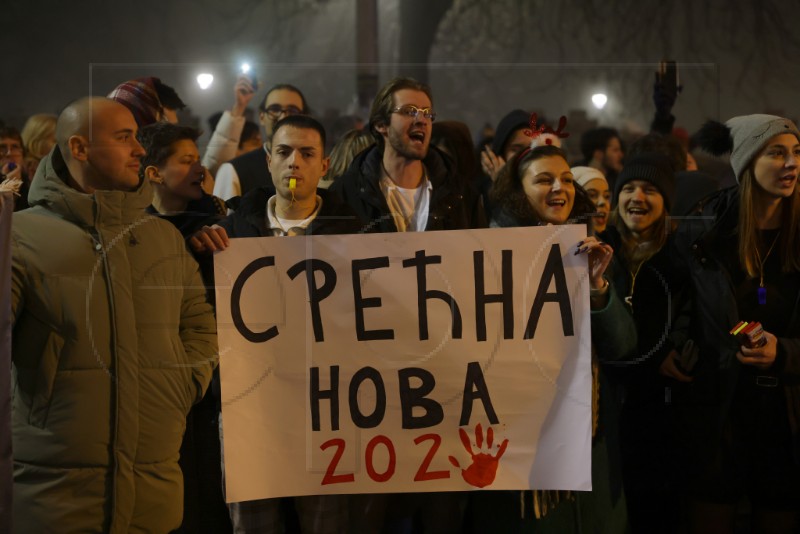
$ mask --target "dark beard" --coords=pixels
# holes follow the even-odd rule
[[[404,143],[402,137],[395,131],[389,128],[388,138],[388,142],[397,153],[403,157],[410,160],[423,160],[427,154],[428,148],[424,147],[422,155],[408,143]]]

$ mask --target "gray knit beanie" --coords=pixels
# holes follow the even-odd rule
[[[740,181],[742,174],[755,157],[774,136],[785,133],[794,134],[800,141],[800,131],[791,120],[773,115],[760,114],[733,117],[723,125],[715,121],[708,121],[694,137],[700,146],[715,155],[721,155],[727,152],[731,153],[730,159],[737,181]]]
[[[733,149],[731,155],[731,163],[738,181],[742,173],[755,156],[759,153],[771,138],[777,135],[787,133],[794,134],[800,141],[800,132],[795,124],[788,119],[772,115],[760,114],[733,117],[725,123],[729,126],[733,140]]]

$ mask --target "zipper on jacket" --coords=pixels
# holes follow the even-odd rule
[[[119,422],[118,418],[119,398],[119,387],[115,373],[118,369],[117,338],[116,329],[115,300],[110,275],[110,269],[107,256],[100,233],[96,229],[92,229],[90,233],[95,245],[95,251],[102,256],[103,272],[110,311],[109,329],[111,345],[111,366],[107,371],[111,379],[114,390],[114,405],[112,409],[113,438],[111,460],[112,473],[110,519],[109,530],[114,531],[116,517],[117,495],[117,476],[118,466],[116,458],[116,446],[118,442]]]

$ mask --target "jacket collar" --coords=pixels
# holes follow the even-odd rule
[[[267,204],[273,194],[268,188],[258,188],[249,192],[243,197],[240,205],[231,217],[242,219],[254,229],[259,236],[271,236],[272,232],[266,223],[268,215]],[[320,200],[320,207],[316,215],[327,215],[333,207],[335,198],[328,190],[317,188],[317,195]],[[306,229],[306,234],[315,234],[322,223],[324,225],[324,217],[315,216]]]
[[[380,180],[383,175],[383,168],[382,164],[383,152],[378,146],[373,146],[364,152],[356,159],[361,179],[361,189],[367,188],[372,192],[380,195]],[[452,172],[443,156],[436,147],[431,146],[426,156],[422,161],[425,166],[427,176],[433,188],[434,195],[438,191],[444,190],[445,192],[449,190],[448,186],[449,176]]]
[[[723,254],[730,238],[736,235],[739,213],[739,197],[740,191],[738,186],[734,186],[719,192],[715,195],[711,196],[703,207],[702,216],[717,216],[711,224],[709,230],[700,237],[699,243],[705,251],[713,252],[717,255]]]
[[[152,190],[147,180],[142,180],[137,189],[131,192],[98,190],[91,194],[82,193],[68,185],[70,173],[57,145],[41,162],[31,185],[28,199],[31,206],[41,206],[84,228],[122,224],[129,224],[141,218],[147,208],[152,202]]]

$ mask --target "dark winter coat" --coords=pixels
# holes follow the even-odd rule
[[[479,195],[455,176],[450,163],[436,147],[430,147],[428,154],[423,161],[432,185],[429,214],[425,231],[481,228],[486,226],[485,216]],[[383,174],[382,163],[383,152],[380,147],[374,146],[362,152],[355,158],[346,172],[331,185],[330,191],[336,194],[353,209],[362,225],[362,233],[397,232],[396,227],[385,198],[380,187],[380,180]]]
[[[743,365],[735,358],[740,345],[728,331],[740,321],[731,275],[725,258],[729,257],[729,248],[736,240],[739,211],[739,187],[735,186],[721,191],[707,199],[701,207],[702,216],[684,221],[676,234],[675,247],[678,262],[690,278],[693,294],[689,335],[700,348],[700,357],[695,372],[695,380],[688,389],[689,401],[696,407],[694,415],[707,421],[707,431],[719,430],[729,410]],[[797,294],[789,321],[789,326],[784,334],[776,333],[778,338],[777,357],[768,373],[778,377],[779,384],[785,395],[794,442],[795,461],[800,462],[800,294]]]
[[[258,188],[244,195],[236,211],[218,223],[233,238],[259,237],[272,236],[267,224],[266,218],[267,202],[275,193],[270,188]],[[343,204],[337,196],[324,189],[317,189],[317,194],[322,200],[322,205],[319,212],[306,229],[306,235],[350,234],[359,232],[362,227],[357,217],[349,207]]]
[[[677,273],[671,256],[673,236],[669,237],[666,244],[654,255],[643,263],[636,273],[631,272],[625,252],[621,235],[615,227],[610,226],[597,238],[607,243],[614,249],[614,257],[607,274],[616,293],[623,302],[629,296],[631,303],[627,306],[634,319],[638,335],[638,355],[621,371],[630,387],[647,388],[656,388],[663,383],[658,372],[660,364],[676,345],[670,334],[673,325],[682,307],[684,279]]]

